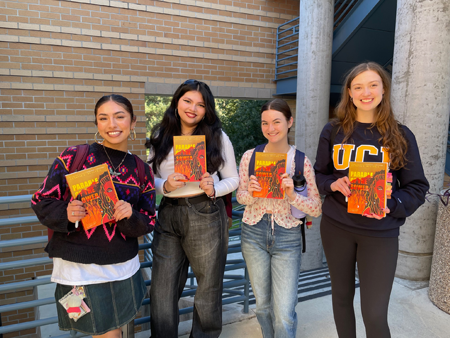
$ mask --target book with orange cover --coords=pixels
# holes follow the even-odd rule
[[[114,208],[115,204],[118,200],[117,194],[106,163],[97,166],[66,175],[66,179],[68,183],[71,193],[74,199],[78,199],[83,202],[88,214],[81,220],[84,229],[87,230],[109,222],[114,221]]]
[[[363,215],[366,214],[374,214],[382,217],[386,216],[385,212],[381,210],[386,207],[389,196],[390,185],[388,182],[388,164],[384,162],[350,162],[349,169],[349,175],[351,195],[348,199],[348,206],[347,211],[350,213]]]
[[[174,167],[174,171],[184,175],[185,179],[179,181],[191,182],[200,181],[202,176],[206,171],[206,144],[204,135],[193,135],[189,136],[174,136],[173,139]]]
[[[284,199],[284,191],[281,186],[281,177],[286,171],[287,154],[283,153],[273,153],[255,152],[255,175],[258,181],[261,186],[262,190],[253,192],[253,197],[280,199]]]

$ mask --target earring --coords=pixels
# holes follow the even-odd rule
[[[136,140],[136,134],[135,129],[133,129],[130,131],[129,138],[129,139],[133,141]],[[133,132],[133,138],[132,136],[131,132],[132,134]]]
[[[350,101],[353,102],[353,97],[350,97]]]
[[[99,141],[97,140],[97,136],[99,133],[99,131],[97,131],[94,137],[95,142],[99,144],[102,144],[104,140]]]
[[[175,112],[175,117],[178,118],[179,118],[179,115],[176,107]]]

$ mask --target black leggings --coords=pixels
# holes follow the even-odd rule
[[[396,268],[398,253],[398,237],[372,237],[355,234],[341,229],[329,223],[324,216],[321,222],[321,234],[323,245],[329,268],[332,288],[332,299],[334,318],[339,338],[356,338],[356,329],[353,303],[355,291],[355,264],[357,261],[360,286],[361,309],[366,331],[367,338],[391,338],[387,317],[389,300]]]

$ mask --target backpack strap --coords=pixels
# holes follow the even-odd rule
[[[294,175],[298,175],[299,174],[304,175],[304,168],[305,154],[299,150],[297,149],[296,148],[295,159],[295,170]],[[301,219],[300,219],[302,223],[301,225],[302,245],[302,252],[303,254],[306,250],[306,238],[305,225],[306,219],[305,217]]]
[[[133,154],[137,166],[139,182],[140,192],[142,194],[145,188],[145,165],[144,163],[137,155]]]
[[[295,170],[294,175],[298,175],[299,174],[303,175],[304,173],[304,169],[305,153],[301,152],[300,150],[296,149],[295,158]]]
[[[77,171],[81,170],[87,157],[89,150],[89,144],[81,144],[83,145],[78,145],[76,146],[77,150],[73,161],[70,167],[69,168],[69,174],[73,173]],[[66,191],[64,195],[63,200],[66,201],[71,198],[70,197],[70,189],[66,189]]]
[[[255,160],[256,152],[263,152],[265,147],[268,144],[264,144],[256,146],[252,155],[249,163],[248,174],[249,177],[255,174]]]
[[[83,145],[78,145],[76,146],[77,150],[73,161],[69,168],[69,174],[73,173],[82,169],[84,163],[88,155],[89,149],[90,148],[89,144],[81,144]],[[63,198],[64,201],[68,201],[70,198],[70,190],[68,186],[64,195]],[[51,239],[53,235],[54,231],[50,229],[47,229],[48,243]]]
[[[306,249],[306,234],[305,230],[306,218],[305,216],[304,218],[300,219],[302,223],[301,226],[302,244],[302,253],[305,253]]]

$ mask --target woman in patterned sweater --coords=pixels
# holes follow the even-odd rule
[[[95,142],[90,145],[87,157],[84,162],[83,169],[107,163],[119,199],[114,208],[114,221],[86,230],[75,225],[88,213],[82,202],[77,200],[65,201],[63,197],[69,188],[65,176],[69,172],[77,151],[77,147],[66,148],[54,162],[40,189],[32,196],[32,207],[42,224],[55,232],[45,249],[53,259],[53,270],[51,280],[57,283],[55,294],[57,304],[59,325],[61,330],[74,330],[94,336],[109,337],[121,337],[121,327],[133,320],[139,309],[146,292],[146,287],[140,271],[140,265],[138,253],[138,237],[150,232],[154,229],[155,213],[155,201],[154,180],[151,168],[146,163],[140,166],[146,170],[144,175],[138,173],[137,157],[128,152],[128,139],[134,132],[136,120],[131,103],[122,96],[114,94],[100,98],[95,107],[95,123],[98,128],[98,133],[103,139],[102,143]],[[86,296],[84,301],[91,311],[76,321],[70,319],[66,309],[57,301],[72,290],[73,286],[83,287]],[[139,177],[146,177],[141,183]]]

